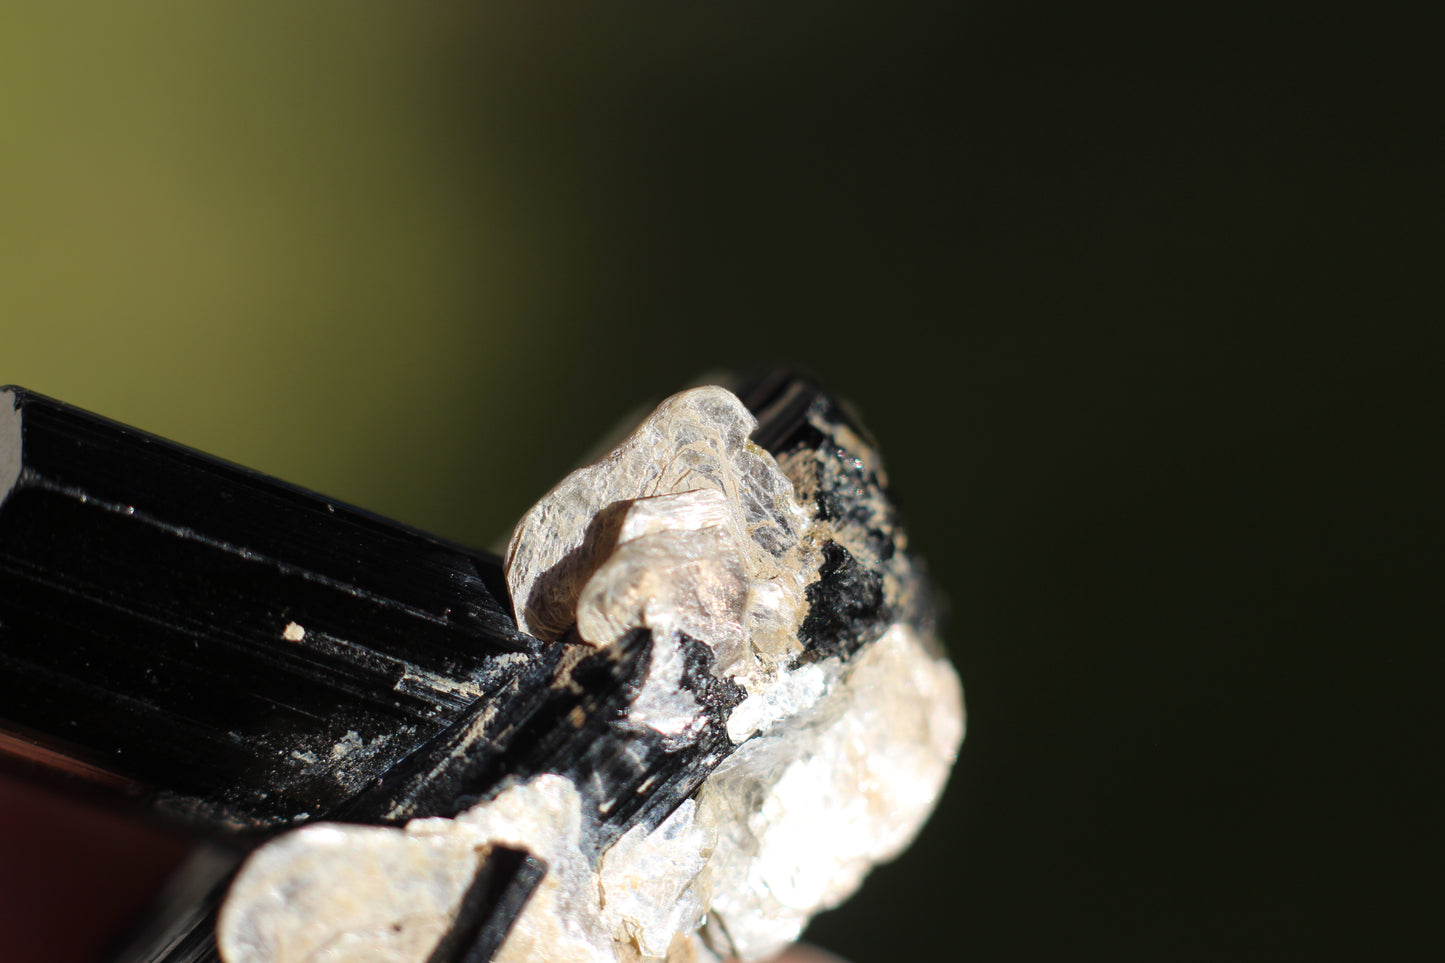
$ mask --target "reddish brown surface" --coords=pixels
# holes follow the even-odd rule
[[[170,872],[187,853],[186,843],[112,812],[22,783],[0,772],[0,963],[91,963],[101,958],[106,948],[123,935]]]

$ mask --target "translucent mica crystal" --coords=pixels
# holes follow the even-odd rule
[[[804,588],[818,568],[815,546],[806,539],[810,520],[772,455],[748,440],[757,420],[734,394],[720,387],[700,387],[668,398],[608,456],[571,474],[526,513],[513,534],[506,556],[507,578],[520,628],[542,639],[556,638],[575,624],[583,641],[605,646],[619,636],[622,625],[689,632],[713,647],[724,673],[751,682],[801,651],[796,632],[806,611]]]
[[[819,393],[795,429],[765,450],[750,439],[759,422],[739,398],[721,387],[702,387],[668,398],[608,456],[567,476],[520,520],[507,550],[506,577],[519,627],[556,647],[546,691],[515,719],[496,705],[481,713],[456,752],[500,758],[501,780],[452,818],[417,819],[398,827],[323,824],[292,831],[253,854],[231,890],[220,921],[220,950],[229,962],[348,960],[430,963],[460,923],[470,883],[496,851],[525,851],[546,870],[508,925],[494,960],[599,963],[767,958],[796,938],[812,915],[851,896],[872,866],[903,851],[933,809],[964,737],[960,682],[938,645],[926,578],[907,546],[877,453],[842,409]],[[596,684],[613,694],[586,702]]]

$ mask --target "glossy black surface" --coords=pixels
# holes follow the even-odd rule
[[[12,754],[82,763],[90,779],[125,786],[162,810],[205,828],[262,831],[326,814],[459,717],[468,705],[507,683],[495,656],[529,650],[536,643],[517,632],[505,607],[499,561],[18,388],[0,395],[1,420],[0,463],[19,467],[13,485],[0,499],[0,727]]]
[[[452,926],[429,956],[426,963],[488,963],[500,948],[520,912],[540,884],[547,870],[546,863],[522,850],[498,847],[493,849],[477,873],[462,899]]]

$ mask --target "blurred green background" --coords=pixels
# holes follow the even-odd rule
[[[916,536],[954,607],[949,639],[969,692],[970,732],[951,791],[918,845],[809,935],[855,960],[1404,958],[1419,950],[1443,893],[1426,845],[1439,821],[1422,803],[1436,763],[1442,515],[1434,464],[1441,439],[1439,111],[1430,104],[1438,24],[1370,21],[1343,5],[1099,4],[369,4],[7,4],[0,15],[0,377],[465,542],[489,545],[621,415],[711,369],[776,359],[809,365],[855,402],[882,444]]]

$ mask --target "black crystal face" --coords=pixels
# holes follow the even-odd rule
[[[824,548],[824,558],[817,581],[807,588],[809,611],[800,629],[800,639],[806,648],[802,659],[807,661],[836,656],[846,659],[856,653],[864,643],[878,638],[892,620],[891,607],[885,603],[881,575],[859,563],[855,557],[839,544],[829,543]]]
[[[495,695],[515,670],[496,657],[537,648],[511,622],[496,560],[22,390],[0,394],[8,418],[0,458],[18,469],[0,504],[0,730],[45,752],[84,763],[179,819],[209,829],[258,833],[326,815],[451,724],[475,701]]]

